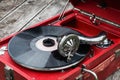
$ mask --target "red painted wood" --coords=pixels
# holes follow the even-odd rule
[[[107,6],[106,8],[101,8],[96,5],[98,5],[100,1],[103,1],[101,0],[87,0],[85,1],[87,2],[83,3],[78,0],[71,0],[71,2],[75,7],[88,12],[93,13],[96,15],[109,20],[115,22],[119,24],[120,22],[120,15],[119,17],[120,11],[120,4],[119,6],[120,0],[115,0],[117,1],[111,0],[102,0],[106,2]],[[120,29],[119,30],[120,32]]]
[[[102,16],[100,17],[107,19],[111,21],[113,21],[117,23],[119,23],[120,22],[119,18],[120,20],[120,15],[119,17],[120,11],[118,10],[117,10],[110,8],[102,9],[96,6],[98,4],[94,2],[91,2],[85,5],[77,6],[75,6],[83,10],[93,13],[98,16]],[[91,6],[89,7],[84,7],[86,6]]]
[[[4,70],[5,64],[0,61],[0,78],[1,80],[5,80],[5,74]]]

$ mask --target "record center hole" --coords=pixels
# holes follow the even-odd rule
[[[52,39],[48,38],[44,40],[43,41],[43,45],[47,47],[50,47],[55,45],[55,41]]]

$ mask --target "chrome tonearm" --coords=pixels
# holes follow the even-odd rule
[[[101,34],[95,37],[90,37],[82,36],[75,34],[69,34],[64,36],[63,36],[59,42],[58,46],[58,50],[60,54],[64,57],[67,57],[67,61],[70,61],[71,59],[77,51],[81,43],[82,44],[87,44],[94,45],[92,44],[97,45],[100,46],[98,47],[104,48],[104,44],[106,49],[111,43],[111,40],[110,43],[106,35],[107,34]]]
[[[94,44],[98,44],[102,42],[106,39],[107,39],[106,35],[105,34],[101,34],[95,37],[90,37],[80,36],[78,35],[79,40],[83,43],[90,44],[90,45]]]

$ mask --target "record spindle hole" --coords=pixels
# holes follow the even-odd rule
[[[50,47],[55,45],[55,43],[53,39],[48,38],[44,40],[43,41],[43,45],[47,47]]]

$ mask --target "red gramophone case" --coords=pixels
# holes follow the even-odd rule
[[[102,32],[105,32],[107,37],[112,43],[108,45],[103,45],[100,47],[99,47],[95,45],[91,45],[90,50],[90,54],[85,57],[85,59],[80,62],[72,67],[65,69],[54,71],[38,71],[26,68],[19,65],[11,58],[8,51],[7,51],[9,40],[10,42],[11,38],[17,34],[22,33],[20,32],[9,36],[3,39],[1,39],[0,44],[0,74],[0,79],[3,80],[105,80],[107,77],[120,68],[120,62],[119,64],[120,58],[120,14],[120,8],[119,4],[120,2],[119,0],[113,1],[115,0],[70,0],[70,1],[74,6],[75,8],[72,10],[66,12],[64,16],[61,20],[58,20],[58,19],[60,15],[55,16],[50,19],[47,20],[39,23],[33,26],[31,26],[31,29],[33,29],[37,27],[49,25],[52,23],[52,25],[57,26],[64,27],[76,30],[77,31],[88,37],[93,37],[97,35]]]

